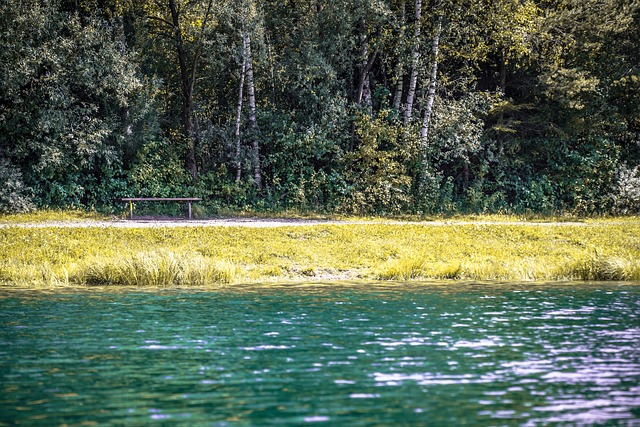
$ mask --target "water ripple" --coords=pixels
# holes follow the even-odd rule
[[[334,287],[244,288],[242,292],[125,292],[15,293],[5,290],[0,299],[0,423],[51,426],[84,424],[143,426],[151,425],[270,426],[311,424],[361,426],[432,425],[612,425],[637,426],[640,415],[640,286],[601,284],[583,286],[451,285],[441,286]]]

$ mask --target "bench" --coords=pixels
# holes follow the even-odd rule
[[[188,218],[191,219],[192,217],[192,211],[191,206],[192,202],[195,202],[203,200],[200,198],[185,197],[171,198],[147,198],[140,197],[136,198],[119,198],[120,201],[129,203],[130,213],[130,219],[133,219],[133,202],[141,202],[139,201],[148,202],[171,202],[188,203]]]

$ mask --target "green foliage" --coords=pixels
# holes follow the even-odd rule
[[[412,179],[407,173],[405,166],[407,160],[412,154],[406,147],[401,146],[402,128],[388,119],[389,111],[382,111],[375,119],[365,114],[361,114],[356,121],[357,148],[345,156],[345,186],[342,190],[343,198],[341,202],[341,209],[349,213],[367,214],[374,213],[398,213],[407,209],[411,202],[411,191]]]
[[[346,114],[341,104],[332,106],[325,106],[326,118],[324,125],[313,124],[308,127],[299,127],[289,118],[274,111],[262,118],[265,123],[261,127],[264,133],[269,133],[268,154],[263,165],[269,187],[267,197],[271,207],[294,208],[304,211],[310,210],[321,211],[334,203],[333,196],[344,179],[339,172],[339,162],[343,154],[343,149],[332,133]]]
[[[550,213],[554,211],[555,205],[555,186],[548,176],[533,177],[521,191],[520,202],[517,210],[525,212],[535,212]]]
[[[129,196],[148,197],[177,197],[190,195],[185,192],[189,185],[190,178],[181,160],[171,148],[171,142],[165,139],[152,140],[143,145],[137,153],[136,159],[133,163],[129,175],[130,185],[128,189]]]
[[[30,196],[23,182],[21,173],[17,168],[13,166],[5,159],[0,158],[0,212],[5,213],[21,213],[31,211],[34,207]]]
[[[459,199],[458,208],[464,212],[486,213],[491,212],[537,213],[550,214],[557,212],[570,212],[581,215],[602,214],[610,211],[619,187],[619,152],[616,146],[606,139],[594,138],[572,140],[530,140],[520,141],[507,148],[516,152],[496,152],[497,146],[492,141],[486,141],[484,155],[485,162],[484,167],[476,166],[470,170],[475,172],[463,199]]]
[[[118,44],[118,27],[95,16],[86,19],[57,9],[57,1],[45,4],[34,1],[19,2],[3,2],[0,19],[7,30],[2,33],[0,49],[2,62],[0,108],[0,147],[8,159],[21,170],[24,182],[32,190],[38,205],[58,206],[104,204],[117,190],[120,183],[104,181],[120,180],[121,153],[118,146],[118,136],[125,133],[126,120],[125,115],[130,95],[139,85],[131,58]]]
[[[125,196],[201,196],[208,212],[249,209],[386,214],[408,213],[517,212],[594,214],[638,212],[637,167],[640,161],[640,49],[640,2],[611,0],[495,1],[486,0],[422,2],[422,20],[415,22],[414,3],[384,0],[289,2],[283,0],[194,2],[181,0],[171,2],[11,1],[0,1],[0,211],[22,211],[37,207],[77,207],[113,211],[113,199]],[[239,120],[240,159],[236,152],[236,118],[242,68],[243,34],[251,35],[257,127],[250,129],[246,78]],[[424,116],[431,82],[437,90],[427,140],[421,142],[419,124]],[[418,73],[412,120],[402,126],[412,74]],[[434,35],[441,32],[436,80],[430,81]],[[256,160],[251,149],[258,141],[263,187],[252,185]],[[242,165],[239,182],[235,179],[239,159]],[[411,55],[412,46],[420,47],[417,59]],[[177,16],[172,16],[170,5],[175,3]]]

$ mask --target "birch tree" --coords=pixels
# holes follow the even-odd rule
[[[258,136],[258,130],[256,110],[256,101],[253,70],[253,60],[251,50],[251,37],[246,33],[243,37],[243,43],[245,62],[247,91],[249,108],[249,130],[252,142],[252,164],[254,185],[258,190],[262,190],[262,174],[260,156],[260,146]]]
[[[413,47],[412,51],[411,72],[405,110],[404,121],[403,123],[405,127],[409,125],[412,117],[413,106],[415,97],[419,71],[420,49],[421,20],[422,8],[422,0],[415,0],[414,34]]]
[[[241,61],[241,67],[240,80],[238,90],[238,98],[236,106],[235,131],[234,130],[235,142],[236,177],[236,183],[240,183],[242,174],[241,129],[242,115],[243,99],[243,95],[247,62],[245,45],[243,36],[243,49]]]
[[[439,46],[442,29],[442,16],[438,14],[435,31],[432,43],[432,60],[427,100],[424,115],[421,131],[421,144],[423,153],[426,152],[427,139],[433,108],[436,92],[438,65],[438,58]]]
[[[402,99],[404,82],[404,62],[401,57],[403,53],[405,35],[406,17],[406,6],[405,1],[402,1],[401,6],[401,13],[400,26],[398,38],[397,59],[396,58],[395,76],[396,84],[392,106],[395,111],[400,111]]]
[[[242,113],[244,101],[243,97],[246,90],[248,109],[248,128],[247,135],[251,143],[250,160],[252,172],[253,183],[257,190],[262,190],[262,171],[260,155],[260,148],[257,117],[256,96],[254,77],[254,59],[252,51],[252,32],[256,33],[256,26],[260,24],[255,2],[249,0],[241,2],[234,13],[234,20],[240,28],[240,37],[242,41],[241,56],[241,70],[236,107],[234,137],[235,135],[235,143],[236,183],[240,182],[242,177],[242,146],[241,135]]]

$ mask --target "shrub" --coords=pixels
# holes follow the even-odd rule
[[[613,195],[614,205],[614,212],[623,215],[640,213],[640,165],[632,169],[625,166],[620,171],[618,177],[617,192]]]
[[[406,210],[412,201],[411,192],[412,180],[406,169],[405,164],[410,154],[401,145],[402,131],[399,126],[390,122],[386,119],[388,112],[382,111],[377,117],[373,118],[366,114],[360,115],[355,124],[359,143],[356,149],[345,156],[345,185],[342,192],[341,210],[350,213],[366,214],[375,213],[397,213]]]
[[[28,188],[24,184],[20,170],[15,167],[6,159],[0,159],[0,212],[9,213],[19,213],[31,211],[34,207]]]

